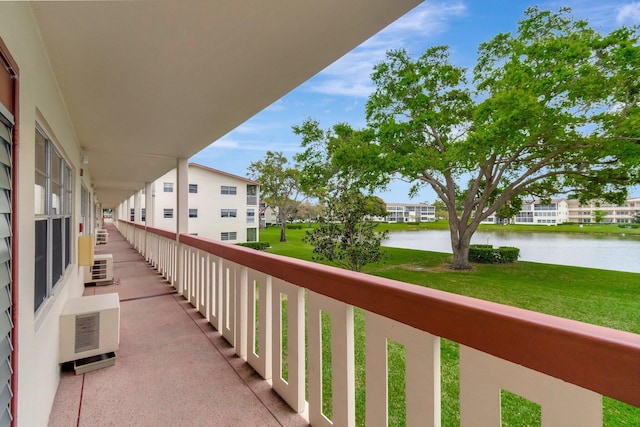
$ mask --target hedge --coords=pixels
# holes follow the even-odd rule
[[[490,263],[490,264],[515,262],[519,257],[520,248],[503,246],[497,248],[493,248],[493,245],[477,244],[479,245],[470,245],[469,252],[469,260],[473,262],[482,263]]]
[[[270,247],[270,244],[267,242],[247,242],[245,243],[237,243],[238,246],[242,246],[247,247],[258,250],[262,250],[266,249]]]
[[[296,229],[294,230],[302,229],[303,227],[303,225],[301,224],[287,224],[286,227],[288,229]]]

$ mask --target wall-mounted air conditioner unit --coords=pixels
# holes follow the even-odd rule
[[[70,298],[66,303],[60,317],[60,354],[59,361],[62,363],[74,361],[77,374],[115,364],[115,352],[119,346],[119,331],[120,311],[119,298],[117,293]]]
[[[97,229],[96,232],[96,245],[99,245],[106,244],[108,239],[108,234],[107,230],[103,229]]]
[[[113,270],[113,258],[112,254],[96,254],[94,257],[94,261],[92,266],[85,270],[84,279],[84,283],[94,283],[98,285],[104,285],[113,282],[114,277]]]

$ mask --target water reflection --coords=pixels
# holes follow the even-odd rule
[[[640,273],[640,236],[572,234],[568,233],[534,233],[492,232],[480,231],[475,233],[471,243],[491,244],[495,247],[502,246],[510,246],[519,247],[521,256],[520,260],[527,261],[614,270]],[[385,246],[451,253],[450,235],[449,231],[441,230],[425,230],[423,231],[391,232]]]

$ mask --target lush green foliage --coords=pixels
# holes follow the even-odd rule
[[[238,246],[248,247],[253,249],[260,250],[264,250],[269,248],[270,244],[267,242],[246,242],[242,243],[237,243]]]
[[[497,264],[514,262],[518,260],[520,249],[513,247],[503,247],[493,248],[493,245],[479,245],[470,245],[469,252],[469,260],[472,262],[476,262],[486,264]]]
[[[631,223],[627,224],[618,224],[619,229],[620,228],[627,229],[640,229],[640,224],[634,223]]]
[[[593,212],[595,223],[598,224],[602,223],[604,219],[607,215],[607,211],[600,210],[596,210]]]
[[[366,197],[357,191],[346,189],[333,196],[325,198],[327,216],[321,218],[318,227],[307,231],[303,241],[309,243],[313,248],[314,260],[326,260],[335,265],[354,271],[361,271],[366,264],[379,262],[382,258],[381,242],[387,238],[387,232],[375,232],[377,224],[367,219],[371,216],[379,215],[382,207],[385,214],[384,203],[381,204],[378,198]]]
[[[320,129],[318,122],[307,119],[302,125],[293,127],[294,132],[301,137],[304,151],[295,157],[301,166],[301,184],[307,194],[317,196],[324,209],[317,228],[308,231],[304,240],[313,246],[314,260],[324,260],[341,267],[355,271],[361,271],[364,265],[380,261],[383,255],[380,246],[387,234],[375,232],[376,224],[370,218],[376,216],[386,216],[386,205],[381,198],[363,193],[365,185],[356,170],[344,167],[345,163],[340,158],[350,151],[344,149],[368,139],[369,132],[356,131],[346,124],[335,125],[332,129],[325,131]]]
[[[294,213],[297,207],[300,202],[297,200],[301,193],[299,183],[299,171],[294,167],[290,167],[287,158],[280,152],[275,152],[267,151],[266,156],[264,160],[251,163],[248,169],[249,175],[261,184],[260,189],[260,199],[267,207],[274,208],[277,212],[281,225],[280,241],[286,241],[286,225],[287,221]]]
[[[357,164],[368,167],[368,181],[380,182],[382,174],[389,178],[397,174],[419,186],[429,184],[446,206],[453,237],[454,268],[466,268],[469,243],[480,222],[492,214],[509,215],[525,195],[546,199],[558,193],[572,192],[586,199],[602,199],[620,202],[629,186],[640,182],[640,51],[637,28],[619,28],[604,36],[584,22],[572,19],[567,8],[556,13],[530,8],[519,23],[516,34],[499,34],[479,47],[479,57],[469,83],[466,69],[450,64],[448,47],[431,47],[415,61],[404,51],[388,52],[386,61],[375,67],[373,78],[376,89],[367,103],[367,120],[377,137],[358,141]],[[466,186],[459,183],[462,176],[472,177]],[[342,159],[357,160],[353,154]]]

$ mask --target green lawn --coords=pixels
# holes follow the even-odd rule
[[[451,254],[385,247],[387,254],[385,262],[365,267],[366,273],[536,311],[640,334],[640,274],[523,262],[505,265],[477,265],[471,272],[456,272],[441,267],[450,262]],[[458,344],[442,340],[442,354],[443,426],[459,425],[458,388]],[[260,240],[269,242],[272,247],[269,252],[308,260],[312,259],[311,247],[302,242],[305,230],[287,230],[287,242],[279,243],[279,229],[275,227],[260,231]],[[390,371],[389,392],[401,397],[396,403],[397,409],[390,409],[390,425],[404,425],[403,405],[404,385],[403,346],[389,344]],[[523,401],[517,396],[506,393],[503,405],[504,426],[540,425],[540,409],[536,405]],[[356,310],[356,400],[358,425],[364,425],[364,323],[362,310]],[[640,425],[640,409],[605,398],[605,426],[625,426]],[[602,228],[616,230],[616,226],[593,226],[596,233]],[[391,231],[402,225],[406,231],[406,224],[389,224]],[[516,226],[495,226],[502,230]],[[543,229],[571,227],[538,227]],[[430,225],[441,227],[444,222]]]

